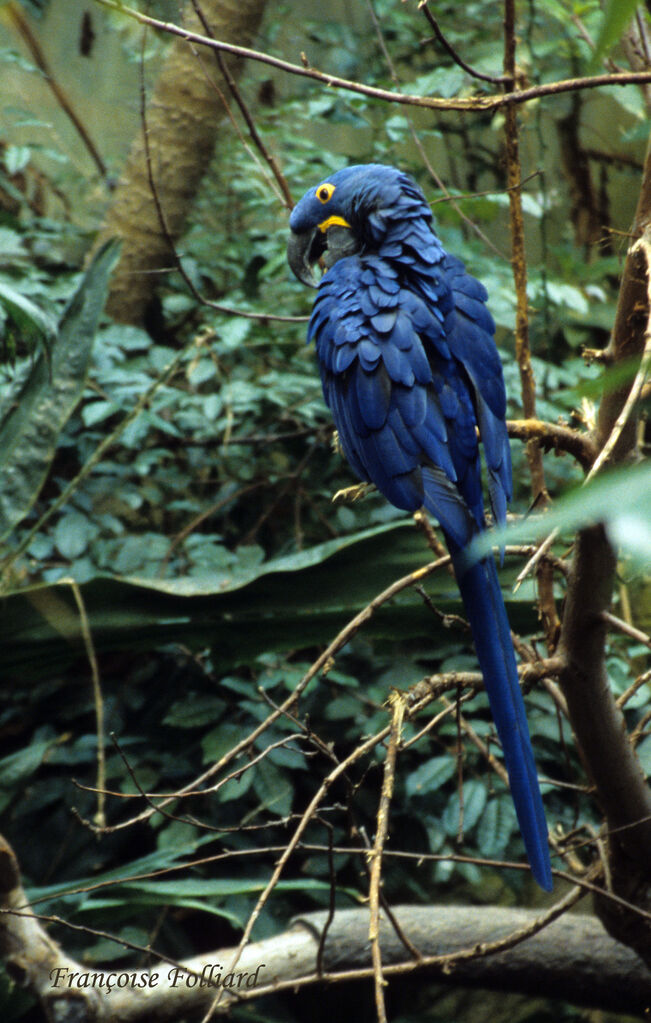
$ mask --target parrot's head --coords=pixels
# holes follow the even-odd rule
[[[430,221],[431,215],[421,190],[407,175],[392,166],[377,164],[364,164],[343,168],[310,189],[293,209],[289,222],[291,231],[288,247],[288,263],[300,282],[312,287],[318,286],[319,278],[315,271],[317,264],[325,271],[339,259],[356,253],[376,251],[391,229],[407,217],[422,216]]]

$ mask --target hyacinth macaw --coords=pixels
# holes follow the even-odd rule
[[[419,187],[405,174],[390,166],[370,164],[345,167],[309,190],[291,212],[288,262],[300,281],[318,289],[308,329],[308,341],[315,340],[325,401],[332,412],[342,450],[359,480],[371,482],[396,507],[413,512],[424,506],[438,521],[446,539],[474,641],[508,773],[515,808],[534,877],[546,891],[552,887],[546,823],[517,671],[509,624],[493,557],[472,562],[464,555],[469,542],[486,528],[482,496],[479,438],[483,444],[491,509],[496,523],[503,524],[512,489],[510,450],[505,422],[506,400],[501,363],[494,342],[494,322],[486,307],[487,292],[457,258],[447,253],[432,228],[432,214]],[[314,270],[316,263],[325,271],[319,282]]]

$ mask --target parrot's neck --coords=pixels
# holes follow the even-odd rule
[[[409,276],[431,276],[433,268],[443,260],[445,252],[438,238],[433,232],[428,209],[421,215],[413,214],[409,218],[401,219],[397,217],[385,220],[385,232],[377,247],[377,254],[391,263]]]

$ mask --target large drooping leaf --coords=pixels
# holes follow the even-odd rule
[[[293,555],[272,560],[230,579],[217,575],[212,584],[209,579],[184,578],[170,581],[99,576],[80,586],[96,649],[149,648],[161,643],[182,643],[194,647],[211,646],[215,663],[222,666],[251,662],[265,651],[298,650],[329,642],[350,619],[395,580],[433,560],[419,532],[408,519],[333,540]],[[39,662],[49,670],[79,654],[81,630],[73,593],[65,582],[29,588],[5,597],[5,607],[0,626],[0,670],[6,675],[39,672]],[[380,608],[365,627],[365,635],[402,640],[415,636],[437,638],[445,629],[414,590],[409,588]],[[460,610],[457,586],[444,569],[426,579],[425,586],[442,611]],[[535,622],[527,603],[531,595],[520,592],[508,606],[513,627],[525,630]]]
[[[4,538],[27,513],[38,496],[54,454],[59,433],[80,399],[85,383],[94,338],[106,296],[109,276],[118,256],[118,244],[110,241],[100,249],[89,266],[63,315],[48,359],[43,351],[31,362],[26,365],[0,403],[0,539]]]

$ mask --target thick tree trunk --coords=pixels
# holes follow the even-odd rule
[[[212,54],[175,38],[148,105],[146,119],[152,173],[170,236],[175,240],[180,237],[200,182],[211,161],[224,113],[220,92],[223,83]],[[122,256],[112,281],[107,310],[119,322],[141,324],[146,320],[159,277],[156,273],[171,264],[169,245],[161,226],[148,175],[144,139],[142,131],[134,142],[112,204],[108,212],[97,243],[114,236],[122,238]],[[201,0],[201,12],[215,38],[246,46],[252,43],[260,24],[267,0]],[[206,34],[192,2],[187,2],[182,23],[188,30]],[[240,63],[231,59],[229,68],[235,77],[239,73]]]
[[[572,726],[606,820],[607,856],[605,886],[609,892],[596,902],[602,920],[614,937],[631,945],[651,966],[651,792],[626,730],[624,719],[609,683],[606,662],[607,629],[602,614],[608,610],[615,580],[616,556],[601,525],[582,529],[577,538],[562,627],[560,651],[565,663],[559,679],[568,703]],[[612,338],[606,354],[611,363],[638,362],[644,350],[651,317],[648,297],[650,269],[647,254],[651,247],[651,142],[648,150],[638,204],[632,230],[633,242],[626,258]],[[631,386],[630,381],[605,392],[600,409],[594,438],[600,450],[606,445],[625,406]],[[608,460],[609,465],[625,464],[635,458],[637,439],[637,413],[634,409],[621,431]],[[642,238],[646,247],[635,243]]]

